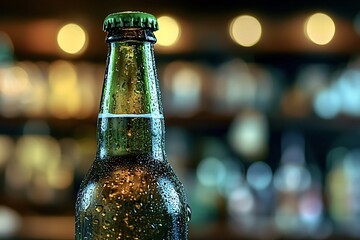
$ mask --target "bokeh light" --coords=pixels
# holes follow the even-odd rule
[[[234,120],[230,127],[230,130],[228,134],[228,139],[230,144],[237,153],[241,155],[246,156],[249,160],[253,160],[262,156],[266,152],[268,135],[268,125],[267,121],[265,117],[262,113],[250,110],[245,112],[238,115]]]
[[[60,48],[65,52],[71,54],[78,54],[84,51],[87,45],[88,39],[85,29],[78,25],[73,23],[71,23],[63,26],[59,31],[57,37],[57,41]]]
[[[304,27],[304,30],[307,37],[313,42],[319,45],[325,45],[329,43],[333,38],[335,34],[335,24],[331,17],[323,13],[316,13],[312,15],[306,20]]]
[[[259,161],[254,163],[250,165],[246,176],[248,184],[252,187],[257,190],[263,190],[267,188],[271,183],[272,179],[272,171],[269,165],[264,162]]]
[[[221,184],[224,179],[226,175],[226,169],[223,163],[218,159],[214,157],[210,157],[202,160],[199,165],[197,169],[197,177],[200,183],[201,183],[205,186],[217,186]]]
[[[200,65],[177,61],[173,61],[175,62],[170,63],[165,67],[163,76],[165,89],[164,94],[165,98],[164,105],[166,111],[172,114],[184,116],[193,114],[197,110],[199,109],[202,101],[202,97],[203,79],[202,69]]]
[[[49,81],[50,93],[48,103],[49,112],[54,116],[58,118],[68,118],[72,116],[75,117],[78,115],[81,108],[81,97],[78,83],[78,79],[76,69],[73,63],[61,60],[53,62],[50,66],[49,71]]]
[[[259,20],[252,16],[248,15],[243,15],[235,18],[231,21],[229,31],[231,38],[238,44],[245,47],[250,47],[256,44],[260,40],[262,33],[262,28],[260,23]]]
[[[8,239],[8,237],[14,236],[14,235],[21,227],[21,218],[18,212],[11,208],[6,206],[0,205],[0,238],[3,239]]]
[[[181,34],[181,28],[179,24],[173,17],[167,16],[162,16],[158,18],[159,30],[155,32],[155,35],[157,39],[157,44],[161,45],[162,46],[170,46],[175,44],[178,40]]]

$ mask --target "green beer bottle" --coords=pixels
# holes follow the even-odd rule
[[[104,22],[104,29],[107,33],[107,41],[109,48],[104,82],[97,125],[97,148],[96,157],[90,169],[83,180],[77,196],[76,207],[76,240],[130,239],[135,240],[188,240],[188,222],[190,218],[190,210],[188,206],[183,186],[174,172],[167,160],[164,148],[164,121],[154,54],[154,45],[156,41],[154,33],[158,28],[157,20],[153,15],[142,12],[121,12],[108,15]]]

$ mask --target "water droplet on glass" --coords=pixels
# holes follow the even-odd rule
[[[187,222],[190,222],[192,213],[191,207],[187,204],[186,210],[187,214]]]
[[[103,210],[103,206],[101,205],[97,205],[95,209],[97,212],[101,212]]]

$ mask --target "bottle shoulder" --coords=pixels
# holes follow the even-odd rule
[[[81,209],[87,209],[91,205],[95,206],[106,204],[115,206],[133,203],[140,203],[154,205],[163,204],[164,209],[170,210],[174,213],[184,212],[186,208],[186,198],[183,186],[172,169],[169,163],[157,161],[150,158],[146,159],[143,158],[139,159],[110,158],[110,159],[95,160],[92,167],[84,179],[78,194],[78,206],[82,206]]]
[[[81,188],[85,188],[85,185],[94,184],[102,186],[105,186],[111,182],[120,188],[119,184],[123,184],[125,181],[133,184],[138,184],[139,182],[146,183],[156,183],[158,186],[160,182],[168,181],[177,186],[182,185],[176,175],[168,161],[166,159],[160,160],[151,157],[137,156],[121,156],[117,157],[112,157],[100,159],[96,158],[84,179]]]

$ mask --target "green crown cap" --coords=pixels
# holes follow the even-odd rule
[[[155,31],[159,29],[157,19],[154,15],[148,13],[137,11],[126,11],[122,12],[118,12],[110,14],[105,18],[103,26],[103,31],[107,31],[114,28],[147,28],[152,30]]]

